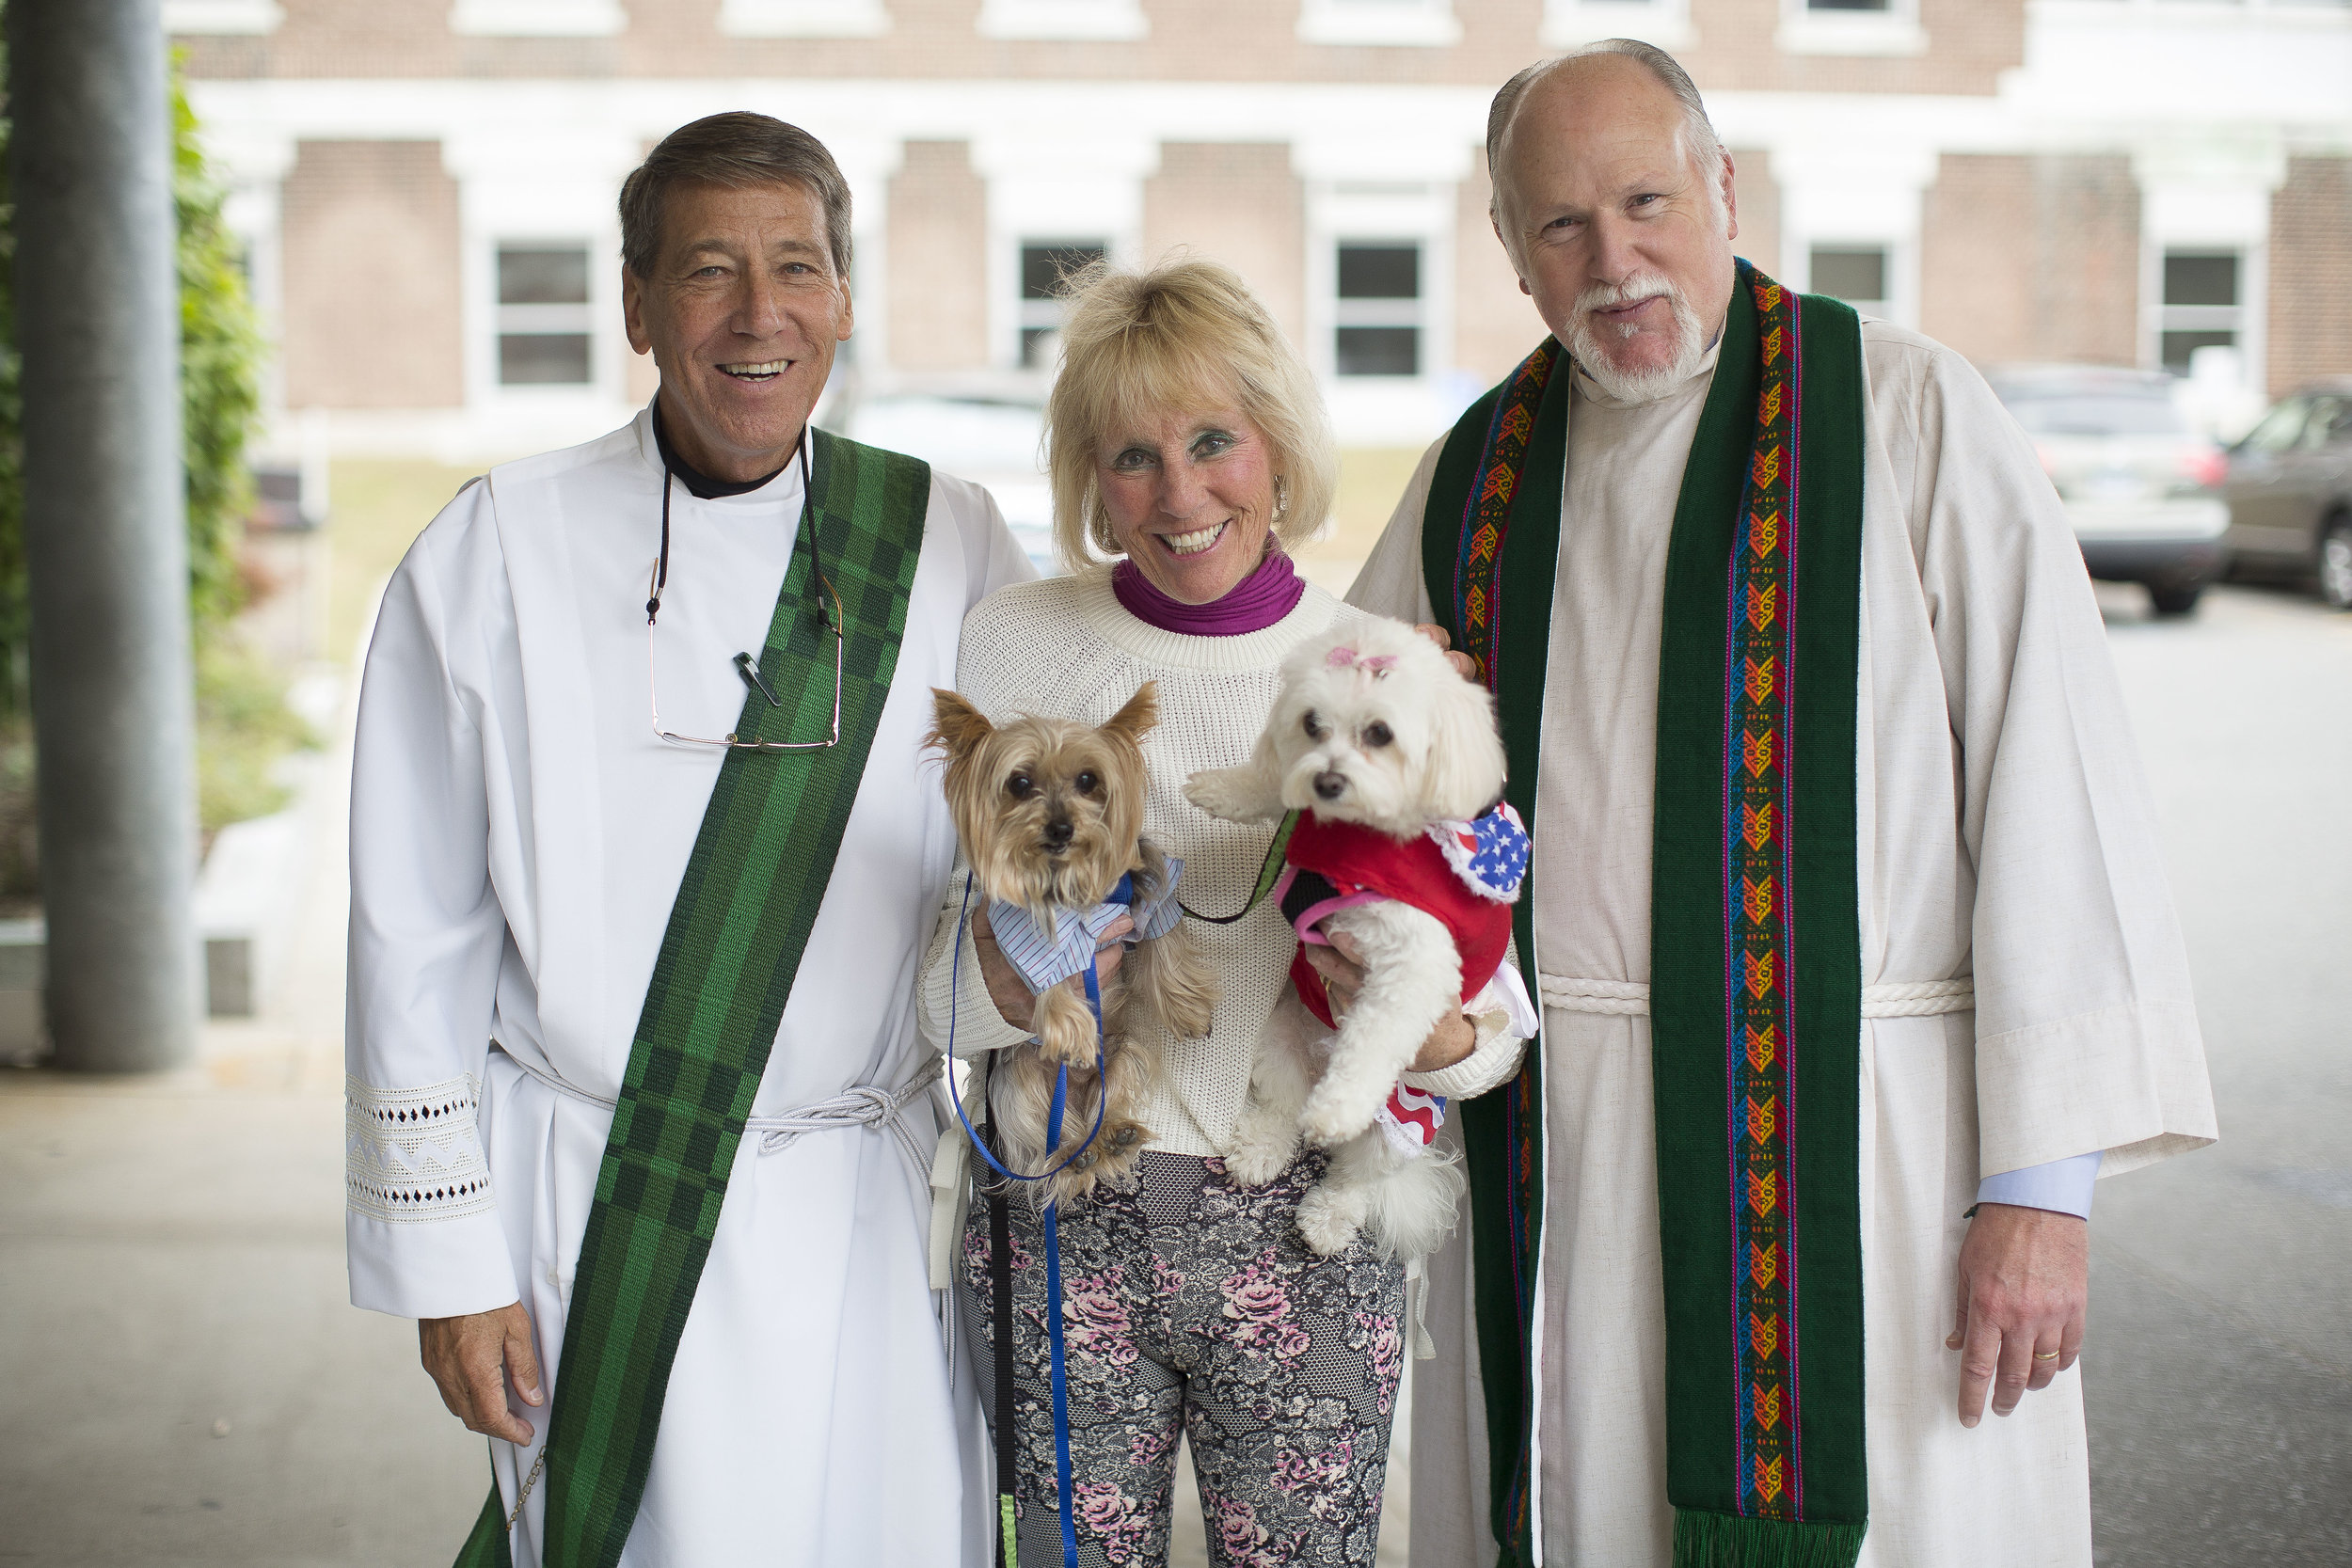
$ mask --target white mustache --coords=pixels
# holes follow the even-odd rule
[[[1574,309],[1581,316],[1596,310],[1632,305],[1655,297],[1661,297],[1679,304],[1682,293],[1670,278],[1656,273],[1635,274],[1616,285],[1594,284],[1580,294]]]

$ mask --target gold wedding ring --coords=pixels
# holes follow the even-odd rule
[[[2057,1352],[2035,1353],[2032,1358],[2038,1361],[2047,1361],[2058,1359],[2060,1353]]]

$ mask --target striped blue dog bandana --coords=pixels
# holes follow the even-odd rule
[[[993,900],[988,916],[996,942],[1034,994],[1087,972],[1105,930],[1120,917],[1132,917],[1136,927],[1127,942],[1158,939],[1174,928],[1183,915],[1175,895],[1183,865],[1181,858],[1166,857],[1167,881],[1154,897],[1139,896],[1133,875],[1122,876],[1104,901],[1084,911],[1060,908],[1052,911],[1052,936],[1041,923],[1023,907]]]

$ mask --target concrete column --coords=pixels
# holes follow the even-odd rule
[[[9,0],[7,8],[16,241],[17,339],[23,356],[26,560],[32,604],[32,685],[39,749],[40,842],[48,936],[47,1006],[58,1067],[81,1070],[147,1070],[183,1064],[194,1054],[200,992],[191,896],[198,852],[194,798],[194,722],[180,397],[179,321],[165,42],[157,0]]]

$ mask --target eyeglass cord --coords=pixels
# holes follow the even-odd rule
[[[830,590],[830,580],[821,570],[820,533],[814,522],[813,489],[808,453],[809,430],[805,422],[796,446],[796,454],[803,475],[803,507],[796,528],[796,536],[804,531],[808,538],[812,565],[812,584]],[[649,626],[656,624],[666,586],[668,562],[671,550],[671,491],[676,474],[664,454],[663,468],[660,540],[653,591],[645,605]],[[821,591],[815,594],[821,625],[835,631]]]

